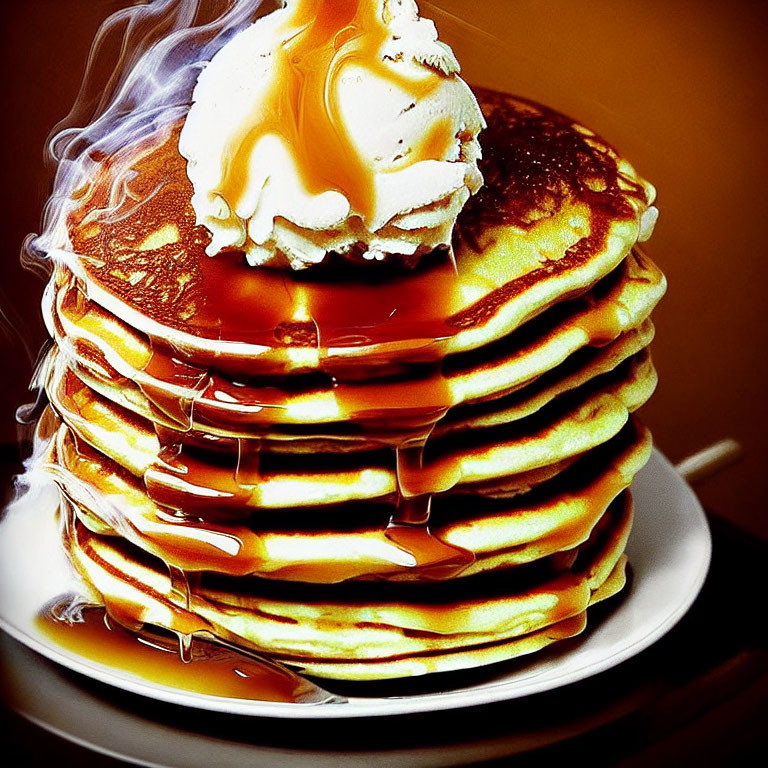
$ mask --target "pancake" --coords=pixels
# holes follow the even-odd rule
[[[179,121],[161,125],[147,138],[93,161],[93,173],[72,198],[67,215],[68,247],[49,253],[55,267],[42,304],[54,346],[39,374],[50,401],[45,467],[61,490],[65,547],[80,575],[101,595],[111,617],[128,626],[155,625],[182,637],[206,632],[314,675],[367,681],[484,665],[528,653],[583,630],[589,605],[622,589],[632,510],[629,486],[650,453],[650,437],[632,414],[652,395],[657,379],[648,348],[655,330],[649,316],[667,287],[663,275],[636,243],[647,237],[655,192],[603,139],[550,109],[503,93],[477,89],[489,127],[482,137],[484,186],[459,213],[452,249],[439,248],[416,259],[357,264],[332,252],[322,264],[296,272],[248,266],[243,252],[230,249],[207,257],[210,235],[195,219],[185,161],[178,152]]]

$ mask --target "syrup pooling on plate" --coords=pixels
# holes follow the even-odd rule
[[[57,618],[52,611],[45,611],[36,618],[36,627],[59,647],[96,662],[167,687],[213,696],[250,700],[293,703],[313,703],[339,701],[338,697],[327,693],[305,679],[275,664],[198,637],[190,635],[185,656],[181,656],[175,638],[152,627],[132,627],[130,632],[101,608],[86,608],[80,612],[78,621],[71,622]]]
[[[168,592],[164,606],[174,614],[173,628],[170,632],[145,623],[145,607],[134,603],[129,596],[106,596],[104,608],[84,605],[81,597],[65,595],[49,603],[36,618],[36,628],[60,647],[96,662],[169,687],[215,696],[269,701],[312,704],[343,702],[343,698],[330,693],[288,668],[251,650],[235,648],[213,634],[208,622],[191,612],[194,591],[198,588],[200,576],[196,573],[189,574],[177,566],[168,564]],[[71,504],[62,509],[66,537],[78,537],[74,508]]]

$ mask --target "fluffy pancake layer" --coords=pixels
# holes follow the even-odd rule
[[[188,599],[180,606],[171,580],[160,561],[153,560],[121,540],[95,535],[78,525],[69,540],[69,552],[78,570],[104,597],[107,607],[116,617],[166,628],[180,633],[209,632],[315,675],[346,679],[381,679],[486,664],[540,648],[557,639],[574,635],[584,628],[584,614],[589,605],[618,591],[624,583],[625,558],[622,554],[631,524],[631,498],[625,493],[611,508],[587,542],[567,558],[545,558],[527,569],[486,573],[455,582],[434,582],[418,585],[351,581],[340,585],[305,585],[211,576],[189,588]]]

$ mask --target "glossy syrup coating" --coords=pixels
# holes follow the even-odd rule
[[[655,381],[649,363],[614,355],[615,381],[589,358],[584,379],[526,418],[434,435],[459,404],[454,378],[480,370],[489,350],[503,363],[507,350],[544,348],[561,334],[575,340],[569,350],[618,346],[643,322],[660,295],[660,282],[641,255],[627,256],[638,216],[651,201],[649,189],[597,138],[550,110],[496,92],[477,91],[490,123],[484,142],[485,196],[461,212],[453,254],[445,250],[423,255],[416,264],[396,261],[360,268],[338,259],[300,274],[248,266],[237,250],[206,257],[209,234],[195,222],[184,162],[177,150],[179,125],[168,126],[154,141],[96,161],[100,169],[69,214],[70,236],[80,263],[72,274],[62,268],[53,323],[63,348],[76,332],[57,406],[64,421],[51,462],[69,474],[62,483],[88,482],[104,496],[146,506],[140,515],[89,507],[86,495],[75,498],[80,538],[70,546],[87,578],[100,579],[115,619],[143,623],[150,605],[165,606],[168,627],[182,635],[182,651],[189,651],[189,635],[221,620],[200,615],[202,596],[221,603],[230,618],[242,603],[246,624],[257,615],[271,622],[263,600],[282,600],[282,623],[315,631],[314,617],[295,618],[328,599],[358,632],[393,632],[406,650],[401,656],[452,664],[443,657],[468,643],[458,618],[428,607],[464,597],[475,610],[518,585],[543,599],[536,587],[554,575],[560,593],[550,618],[569,635],[583,627],[583,612],[604,581],[620,588],[620,552],[631,514],[606,512],[643,460],[647,445],[637,432],[620,432],[630,412],[647,397]],[[524,541],[486,552],[452,532],[450,508],[469,529],[536,517],[501,500],[548,482],[554,500],[580,498],[579,514],[560,518],[538,548]],[[273,572],[259,562],[265,542],[341,540],[372,535],[400,559],[387,562],[287,563]],[[294,509],[255,511],[253,498],[273,479],[305,477],[392,477],[384,492],[358,498],[298,499]],[[550,458],[514,471],[494,468],[496,475],[458,489],[467,503],[451,507],[450,495],[459,481],[453,458],[463,452],[480,460],[503,447],[528,445],[533,437],[552,447]],[[595,482],[579,492],[557,477],[582,456],[570,445],[591,432],[620,440],[595,463]],[[337,410],[327,424],[311,413],[300,423],[287,415],[301,386],[330,393]],[[519,267],[514,247],[492,258],[503,263],[497,280],[482,271],[487,252],[502,235],[509,244],[528,238],[542,248],[538,262]],[[158,445],[146,471],[105,443],[91,426],[118,430],[131,442]],[[168,575],[134,604],[118,594],[134,569],[155,584],[159,557]],[[352,604],[370,601],[392,606],[405,626],[394,628],[360,618]],[[493,419],[501,396],[530,386],[546,367],[483,396],[488,407],[468,415]],[[127,394],[143,397],[149,411],[140,415],[106,400]],[[495,649],[489,659],[498,660],[511,638],[486,633],[479,646]],[[297,447],[317,430],[325,450],[309,454]],[[515,302],[524,308],[514,319],[486,333]],[[123,355],[121,363],[93,341],[110,327],[108,348]],[[561,228],[571,228],[551,257],[544,252]],[[302,653],[282,650],[281,659],[303,665]],[[553,285],[548,298],[525,304],[544,285]],[[647,296],[635,304],[622,293],[628,286]],[[317,662],[326,675],[343,658]],[[561,428],[575,437],[546,443]],[[546,641],[530,632],[531,650]],[[340,3],[333,13],[347,13],[353,4]],[[591,573],[591,555],[605,572]],[[372,675],[389,676],[385,663]],[[617,456],[630,455],[620,472]],[[363,450],[342,449],[345,440]]]

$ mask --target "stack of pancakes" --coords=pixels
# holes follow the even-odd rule
[[[210,233],[196,225],[184,160],[178,153],[178,123],[109,157],[96,158],[97,172],[75,195],[67,223],[70,248],[50,254],[56,266],[43,303],[55,343],[45,369],[51,439],[46,461],[70,517],[63,541],[78,571],[101,595],[111,616],[129,626],[156,625],[185,636],[204,631],[316,675],[349,679],[389,678],[482,665],[532,651],[583,630],[587,606],[620,590],[625,580],[624,548],[633,518],[629,485],[650,454],[650,437],[631,415],[650,395],[657,379],[647,349],[654,332],[649,315],[665,289],[664,277],[635,246],[653,212],[653,189],[600,138],[553,111],[497,92],[475,91],[489,125],[482,136],[485,185],[459,215],[453,253],[433,252],[415,264],[365,263],[331,254],[323,265],[295,273],[248,266],[238,251],[205,256]]]

